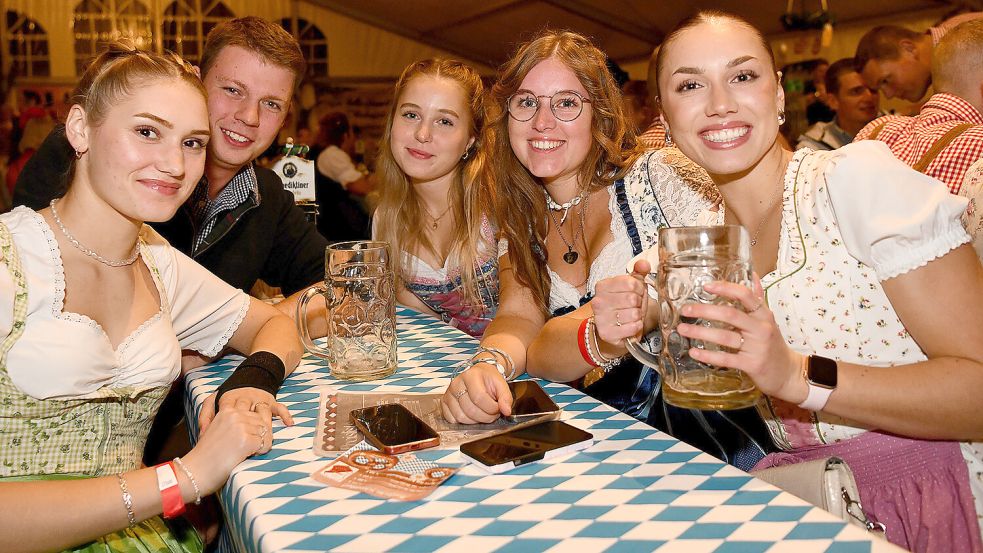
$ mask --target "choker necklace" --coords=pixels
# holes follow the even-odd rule
[[[566,246],[568,250],[563,256],[563,261],[572,265],[579,259],[579,253],[573,249],[577,239],[584,232],[584,214],[588,204],[584,201],[584,206],[580,212],[580,223],[579,227],[575,232],[570,242],[567,241],[563,233],[561,226],[567,214],[566,211],[558,225],[553,212],[554,210],[551,205],[548,214],[550,219],[555,227],[559,236]],[[586,197],[582,194],[570,202],[568,206],[559,208],[568,210]]]
[[[438,227],[438,223],[450,210],[453,205],[449,205],[438,217],[434,217],[431,213],[427,207],[420,201],[420,205],[425,212],[427,216],[431,218],[432,222],[432,227],[435,231]]]
[[[82,245],[68,230],[61,221],[55,206],[57,199],[52,199],[49,205],[51,209],[52,215],[56,223],[60,230],[70,242],[72,245],[83,253],[99,262],[111,267],[118,267],[127,266],[133,264],[140,254],[139,244],[135,244],[133,254],[129,257],[122,260],[109,260]]]
[[[560,226],[564,223],[571,208],[579,204],[583,200],[586,195],[586,189],[580,193],[580,194],[569,201],[559,205],[544,188],[544,192],[546,196],[547,204],[548,209],[552,211],[563,211],[560,221]]]

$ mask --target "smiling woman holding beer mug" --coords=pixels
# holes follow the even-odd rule
[[[783,119],[784,97],[767,43],[758,31],[738,17],[706,11],[681,23],[666,39],[657,59],[659,94],[667,130],[683,152],[707,170],[727,204],[715,223],[742,224],[749,233],[753,269],[764,276],[750,287],[720,281],[704,285],[704,291],[730,299],[740,307],[692,303],[682,309],[682,316],[724,323],[716,327],[679,323],[679,335],[720,345],[716,350],[692,348],[688,354],[701,362],[745,371],[766,397],[757,405],[782,453],[767,456],[758,467],[837,456],[845,459],[855,472],[864,508],[887,527],[887,539],[916,551],[980,551],[979,513],[983,513],[983,443],[983,418],[978,415],[983,382],[983,272],[958,221],[966,200],[949,195],[943,185],[900,164],[881,143],[864,141],[830,152],[789,152],[776,143],[777,128]],[[644,286],[636,274],[600,282],[594,308],[600,339],[617,345],[643,331]],[[646,274],[652,266],[641,261],[634,270]]]

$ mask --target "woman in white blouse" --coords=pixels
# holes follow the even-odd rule
[[[980,551],[978,517],[983,496],[983,452],[977,442],[983,434],[979,407],[983,389],[983,273],[958,219],[967,201],[947,194],[945,186],[900,164],[881,143],[863,141],[833,152],[787,151],[774,140],[783,117],[784,98],[765,39],[745,21],[725,14],[705,12],[680,24],[664,41],[657,61],[660,97],[666,129],[681,150],[708,171],[726,202],[714,223],[742,224],[751,236],[752,265],[762,277],[752,288],[717,282],[705,288],[741,303],[743,310],[723,306],[689,305],[682,316],[724,321],[734,330],[679,324],[679,334],[724,345],[731,351],[689,350],[698,361],[745,370],[768,397],[758,405],[777,445],[787,452],[771,455],[758,467],[836,455],[845,458],[857,475],[864,507],[887,526],[887,538],[912,550]],[[626,275],[600,283],[594,307],[600,338],[612,346],[643,330],[644,291],[638,278]],[[634,270],[645,273],[652,265],[641,261]]]
[[[234,289],[174,249],[143,221],[168,221],[200,181],[210,135],[204,89],[195,69],[175,56],[158,56],[117,42],[91,64],[77,87],[66,123],[66,134],[77,155],[67,194],[39,213],[22,207],[0,217],[0,408],[0,550],[201,551],[201,539],[178,518],[186,503],[218,490],[238,463],[271,447],[271,416],[291,422],[288,411],[274,399],[277,387],[298,362],[301,351],[291,320]],[[201,441],[182,459],[153,468],[141,468],[141,458],[150,425],[172,382],[180,375],[182,348],[213,356],[227,346],[251,354],[220,389],[217,414],[213,395],[203,409]]]

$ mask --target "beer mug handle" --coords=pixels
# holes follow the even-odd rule
[[[328,294],[328,288],[323,282],[309,288],[304,292],[299,301],[297,307],[297,327],[303,344],[307,351],[316,355],[326,358],[330,355],[329,350],[317,346],[310,337],[307,320],[307,307],[310,300],[317,294]],[[330,309],[330,305],[326,307]]]
[[[653,353],[649,351],[640,343],[638,338],[634,337],[630,337],[626,339],[626,347],[631,355],[637,360],[661,373],[662,369],[660,361],[660,352]],[[647,275],[644,280],[648,297],[645,303],[648,304],[655,302],[655,308],[658,308],[658,302],[649,291],[656,291],[656,287],[651,281],[651,275]],[[653,331],[659,331],[658,329]]]

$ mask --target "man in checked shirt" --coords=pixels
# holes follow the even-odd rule
[[[946,34],[935,49],[932,60],[932,75],[936,93],[932,95],[916,116],[885,116],[872,121],[857,134],[855,140],[874,139],[886,142],[896,157],[914,168],[945,183],[953,194],[959,194],[967,169],[983,155],[983,55],[983,19],[975,19],[960,24]]]

